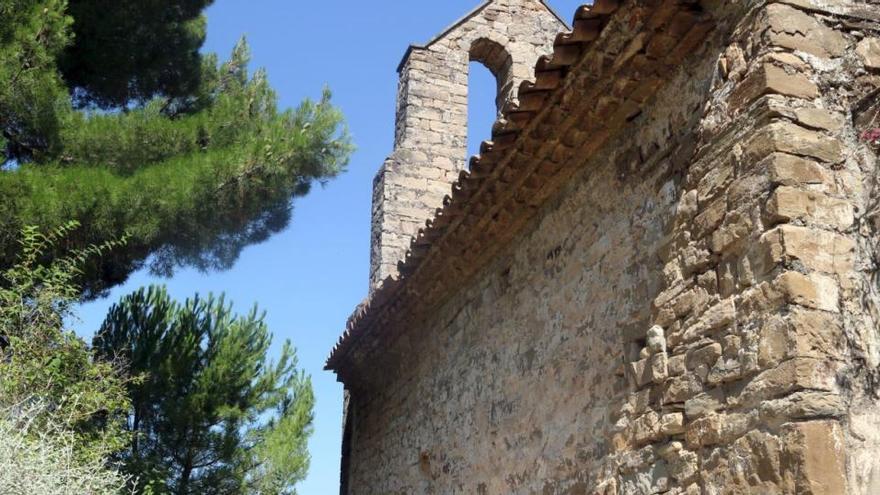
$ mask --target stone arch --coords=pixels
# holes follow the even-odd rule
[[[521,82],[534,76],[534,66],[539,56],[551,53],[556,35],[568,26],[543,0],[485,0],[473,10],[426,43],[409,47],[398,67],[399,81],[395,121],[394,150],[379,170],[374,181],[371,245],[371,290],[387,277],[397,275],[397,263],[404,258],[412,237],[443,203],[443,197],[451,192],[451,185],[467,166],[469,65],[471,61],[480,62],[494,75],[497,83],[496,108],[499,112],[514,97]],[[485,136],[489,137],[491,129],[485,129]]]
[[[512,97],[514,87],[513,68],[513,58],[506,48],[500,43],[487,37],[480,37],[472,42],[469,51],[469,61],[483,64],[495,77],[497,83],[496,108],[499,113],[506,101]]]

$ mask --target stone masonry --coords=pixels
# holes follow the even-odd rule
[[[430,222],[414,234],[395,278],[374,286],[370,300],[357,310],[328,363],[347,390],[341,494],[593,494],[880,494],[880,38],[880,2],[871,0],[599,0],[576,12],[571,31],[553,37],[551,57],[541,57],[466,172],[460,174]]]
[[[509,101],[515,100],[515,90],[521,82],[532,76],[534,64],[538,57],[551,52],[554,37],[566,24],[541,0],[496,0],[485,2],[424,46],[411,46],[400,65],[394,151],[381,167],[374,180],[371,252],[371,287],[390,276],[397,276],[397,263],[403,259],[412,236],[432,217],[461,171],[466,168],[467,149],[468,71],[470,61],[480,62],[490,70],[498,81],[497,107],[500,111]]]

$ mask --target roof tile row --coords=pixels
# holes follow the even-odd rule
[[[602,37],[606,28],[616,15],[624,14],[620,0],[596,0],[593,5],[580,7],[575,14],[572,31],[559,34],[555,40],[553,55],[539,58],[535,68],[535,80],[522,83],[518,92],[518,101],[504,106],[501,117],[492,128],[492,139],[481,144],[479,155],[471,158],[468,171],[462,171],[435,215],[413,238],[406,258],[398,263],[399,278],[388,277],[373,293],[372,298],[359,306],[348,320],[346,330],[327,361],[326,368],[341,372],[348,357],[365,335],[386,324],[397,310],[428,300],[442,300],[442,293],[455,285],[450,281],[460,279],[473,271],[463,257],[448,254],[461,244],[449,239],[460,230],[471,236],[471,246],[488,246],[499,232],[514,221],[514,209],[534,210],[553,192],[554,178],[564,167],[573,147],[585,140],[586,132],[571,124],[581,118],[571,109],[586,102],[573,101],[587,96],[591,114],[605,116],[591,131],[591,141],[601,143],[611,135],[610,123],[622,124],[639,113],[641,107],[664,81],[662,68],[669,68],[693,50],[713,27],[702,13],[696,0],[631,0],[648,19],[643,28],[617,53],[612,49],[584,57]],[[607,77],[606,86],[595,84],[593,90],[578,87],[576,91],[563,91],[565,87],[593,82],[590,77]],[[569,76],[572,66],[584,64],[578,73],[585,75],[575,82]],[[370,347],[381,347],[375,340]]]

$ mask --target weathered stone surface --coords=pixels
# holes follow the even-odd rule
[[[782,466],[787,478],[788,485],[794,492],[812,495],[847,493],[846,486],[844,440],[838,421],[814,421],[802,423],[794,423],[786,427],[785,449]]]
[[[716,342],[708,345],[692,350],[687,354],[687,367],[692,370],[701,364],[711,368],[722,355],[722,346]]]
[[[691,398],[685,401],[685,414],[688,419],[692,419],[699,418],[717,411],[724,407],[724,398],[720,389],[713,389],[708,392],[695,395]]]
[[[781,4],[774,4],[767,7],[768,23],[770,28],[768,35],[771,43],[777,46],[797,51],[805,52],[815,56],[824,58],[841,56],[846,48],[847,44],[842,34],[826,26],[814,17],[800,10]]]
[[[802,73],[789,74],[786,70],[770,63],[763,65],[760,70],[753,73],[738,86],[731,98],[731,105],[735,108],[741,108],[762,96],[769,94],[775,94],[807,99],[813,99],[819,95],[819,88]]]
[[[659,428],[661,434],[668,436],[677,435],[685,432],[684,423],[684,415],[681,413],[672,413],[661,416]]]
[[[825,130],[831,132],[837,132],[843,129],[844,119],[840,114],[819,108],[809,107],[805,107],[794,110],[795,117],[802,125],[816,129]]]
[[[876,38],[866,38],[859,42],[855,50],[857,54],[861,59],[866,68],[875,70],[880,68],[880,39]]]
[[[766,208],[776,221],[785,221],[800,220],[811,224],[828,226],[842,230],[849,228],[854,220],[854,213],[852,204],[848,201],[831,197],[822,193],[803,190],[787,186],[776,188]]]
[[[707,493],[779,495],[793,493],[783,486],[782,469],[782,442],[777,436],[764,432],[753,430],[728,445],[720,445],[712,449],[711,453],[704,458],[700,471],[702,483]]]
[[[794,358],[780,364],[776,367],[763,372],[752,379],[741,392],[740,399],[744,404],[753,404],[764,400],[778,397],[784,394],[803,389],[830,391],[836,390],[833,366],[825,360],[810,358]]]
[[[767,320],[761,327],[758,354],[762,368],[769,368],[786,359],[797,357],[831,358],[838,359],[842,357],[845,341],[841,324],[833,314],[796,307],[786,315],[777,315]]]
[[[777,278],[775,286],[786,297],[789,302],[809,308],[835,312],[839,312],[839,288],[837,282],[830,277],[814,273],[807,275],[796,272],[785,272]]]
[[[824,162],[833,163],[839,162],[842,158],[842,150],[840,141],[816,131],[809,130],[790,122],[774,122],[755,135],[749,144],[747,152],[756,159],[760,160],[774,152],[778,151],[800,156],[812,157]]]
[[[696,449],[721,443],[729,443],[748,432],[752,419],[746,414],[716,414],[712,413],[689,423],[686,434],[687,446],[691,449]]]
[[[777,399],[765,401],[760,405],[760,413],[763,421],[771,424],[794,419],[796,420],[821,419],[844,416],[846,412],[846,404],[844,398],[839,393],[823,391],[800,391]]]
[[[668,359],[666,353],[659,353],[652,355],[649,359],[649,373],[651,382],[655,384],[662,384],[668,377]]]
[[[855,245],[854,241],[848,237],[836,233],[818,229],[791,225],[782,225],[762,235],[761,241],[769,251],[769,256],[775,264],[785,261],[796,262],[810,270],[846,276],[854,269]]]
[[[639,388],[643,387],[652,381],[651,365],[649,359],[647,357],[631,363],[628,366],[628,374],[633,384]]]
[[[680,376],[685,374],[687,370],[686,365],[686,354],[682,354],[678,355],[669,357],[668,362],[668,372],[670,376]]]
[[[684,404],[688,399],[693,397],[700,393],[703,389],[700,379],[694,374],[690,373],[677,377],[671,379],[666,382],[662,400],[664,404]]]
[[[792,155],[783,153],[772,153],[766,162],[770,179],[774,184],[789,186],[807,186],[822,185],[827,186],[833,183],[833,175],[821,165],[816,162]]]
[[[736,315],[736,310],[734,298],[728,298],[711,307],[695,322],[684,331],[683,340],[688,341],[693,340],[708,333],[728,326],[735,322]]]

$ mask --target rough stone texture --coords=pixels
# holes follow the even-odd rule
[[[566,25],[540,0],[494,0],[486,2],[424,46],[411,46],[400,67],[394,150],[374,178],[371,253],[371,286],[374,287],[387,277],[397,275],[397,263],[403,259],[411,238],[440,207],[453,182],[466,167],[467,149],[468,74],[470,61],[482,62],[495,76],[498,83],[498,110],[514,98],[514,91],[521,82],[533,76],[534,65],[539,56],[550,53],[555,36]]]
[[[615,181],[616,170],[610,159],[602,168],[583,175],[563,202],[550,209],[536,230],[517,241],[516,248],[501,255],[476,284],[455,297],[419,335],[388,350],[403,357],[406,374],[390,379],[384,392],[356,397],[353,420],[357,428],[350,458],[360,460],[351,469],[351,486],[366,488],[361,493],[543,493],[585,489],[590,462],[609,450],[602,433],[614,427],[607,411],[625,383],[621,370],[620,322],[635,318],[635,326],[647,324],[644,304],[661,286],[659,262],[651,256],[663,239],[662,224],[674,207],[674,184],[636,177],[613,190],[602,186]],[[641,367],[639,382],[652,383],[656,375],[649,357]],[[660,418],[656,418],[645,439],[661,435]],[[427,453],[427,475],[417,463],[419,453]],[[617,293],[631,294],[626,301],[615,302]],[[392,477],[384,466],[397,466]],[[658,198],[656,187],[665,188]],[[633,223],[617,221],[629,217]]]
[[[880,83],[874,63],[880,16],[877,2],[834,0],[737,1],[631,0],[596,2],[595,10],[613,14],[595,45],[578,55],[560,88],[536,105],[541,111],[483,190],[511,192],[506,210],[476,194],[475,217],[462,217],[458,252],[443,238],[426,247],[428,260],[415,268],[389,303],[375,307],[357,337],[332,364],[349,392],[344,480],[345,494],[473,493],[480,494],[880,494],[880,176],[877,150],[859,138],[865,130],[878,127]],[[651,65],[664,53],[682,53],[676,63]]]

